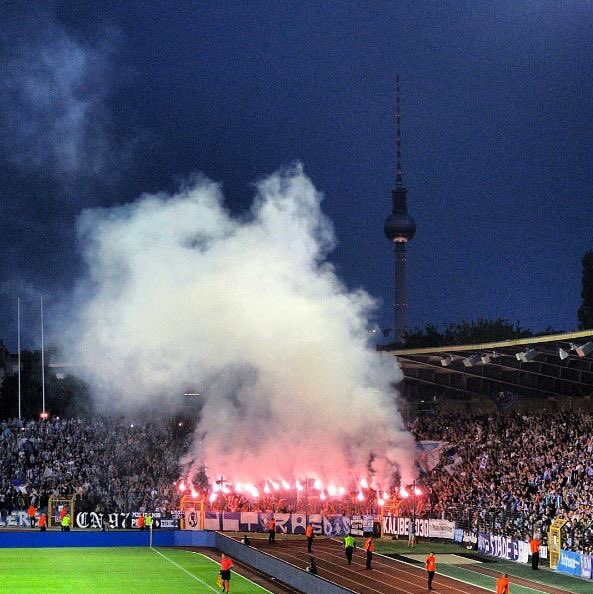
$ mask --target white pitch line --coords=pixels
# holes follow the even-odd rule
[[[220,589],[216,589],[196,576],[168,557],[156,549],[151,547],[150,549],[171,563],[175,566],[210,590],[210,591],[218,593]]]

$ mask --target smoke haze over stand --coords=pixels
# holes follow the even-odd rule
[[[231,218],[224,208],[219,186],[204,177],[195,179],[175,195],[145,195],[131,205],[84,211],[79,220],[79,236],[88,273],[76,291],[64,347],[68,358],[79,363],[99,402],[119,408],[160,407],[190,387],[202,393],[203,404],[192,448],[185,461],[193,475],[204,464],[209,476],[249,482],[267,479],[310,477],[336,483],[368,476],[370,467],[379,485],[385,487],[396,468],[406,480],[413,476],[413,441],[396,409],[392,384],[402,378],[391,357],[379,355],[368,344],[368,318],[375,304],[365,291],[347,291],[325,258],[335,243],[332,225],[320,210],[321,197],[298,164],[260,181],[250,215],[241,220]]]

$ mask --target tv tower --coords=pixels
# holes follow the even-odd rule
[[[406,244],[414,237],[416,230],[416,224],[413,218],[408,214],[407,205],[407,190],[403,183],[402,177],[401,156],[400,103],[399,75],[396,79],[396,174],[395,187],[392,191],[392,212],[386,219],[384,225],[384,231],[387,238],[394,243],[395,269],[394,314],[394,342],[402,342],[402,337],[407,329],[406,265]]]

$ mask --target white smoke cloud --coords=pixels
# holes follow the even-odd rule
[[[126,149],[115,146],[110,133],[110,118],[105,104],[112,90],[113,31],[106,32],[99,44],[84,43],[74,38],[46,11],[34,11],[6,28],[4,49],[0,63],[3,74],[0,80],[0,118],[1,146],[6,158],[27,171],[42,171],[65,183],[84,177],[112,174]]]
[[[205,463],[210,476],[229,476],[238,481],[306,476],[336,481],[368,475],[369,463],[383,485],[396,467],[405,478],[412,478],[412,442],[395,407],[392,383],[402,378],[391,357],[378,355],[368,344],[368,318],[375,304],[365,291],[348,292],[325,257],[334,244],[333,227],[321,212],[319,195],[299,165],[261,180],[249,218],[234,220],[224,208],[220,188],[202,177],[175,195],[148,195],[127,206],[85,211],[79,220],[79,232],[89,273],[85,282],[80,285],[66,346],[70,359],[79,362],[99,399],[118,405],[162,406],[168,398],[190,388],[202,393],[203,403],[190,459],[194,469]]]

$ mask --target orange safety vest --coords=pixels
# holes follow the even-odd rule
[[[310,525],[308,525],[306,529],[306,537],[313,537],[313,527]]]
[[[502,576],[498,578],[496,585],[496,593],[499,594],[509,594],[509,582],[507,578],[503,576]]]
[[[532,553],[536,553],[539,551],[540,541],[536,539],[532,539],[530,542],[530,548]]]
[[[274,530],[275,528],[275,521],[273,518],[269,520],[268,527],[269,530]]]
[[[67,513],[66,508],[63,507],[60,511],[60,519],[62,520],[66,514]]]
[[[142,528],[144,525],[145,521],[143,516],[139,516],[137,522],[137,524],[138,528]]]
[[[39,519],[38,523],[39,527],[45,527],[46,525],[46,518],[45,514],[42,514]]]
[[[36,512],[36,508],[34,506],[30,506],[28,509],[28,514],[30,518],[34,517]]]
[[[366,540],[365,543],[364,547],[366,551],[372,552],[374,551],[374,547],[373,542],[371,538],[370,538]]]
[[[430,572],[432,572],[436,571],[436,560],[435,556],[429,555],[426,559],[426,570]]]

